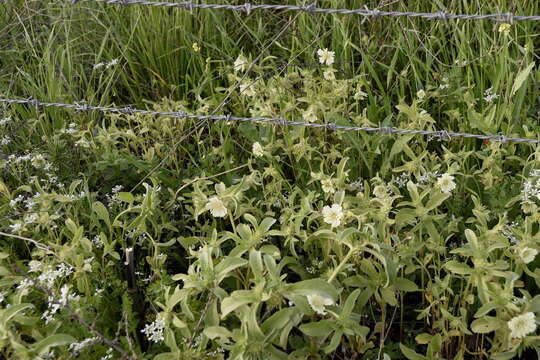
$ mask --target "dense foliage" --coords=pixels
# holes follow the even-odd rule
[[[2,104],[0,118],[0,352],[5,359],[325,359],[530,359],[540,356],[537,316],[540,312],[540,259],[540,151],[536,145],[469,139],[443,139],[272,125],[91,112]],[[0,5],[0,88],[3,97],[34,97],[44,101],[131,104],[160,111],[184,111],[194,114],[229,113],[241,116],[280,117],[317,123],[457,131],[537,138],[539,110],[534,24],[388,19],[360,22],[356,17],[283,13],[253,14],[155,9],[97,4],[22,0]],[[540,13],[537,3],[515,5],[501,0],[481,9],[453,0],[446,10],[457,13],[495,12]],[[431,2],[417,0],[401,4],[370,4],[398,10],[439,11]],[[319,6],[356,8],[355,2],[320,1]]]

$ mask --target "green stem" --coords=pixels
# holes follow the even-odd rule
[[[347,254],[340,263],[335,269],[328,280],[326,281],[329,283],[331,283],[343,267],[356,250],[356,248],[351,248]]]

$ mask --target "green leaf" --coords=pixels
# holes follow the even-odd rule
[[[243,305],[258,301],[257,297],[252,291],[248,290],[237,290],[232,293],[232,295],[224,299],[221,304],[221,310],[222,314],[221,317],[224,318],[231,312]]]
[[[518,74],[514,82],[511,93],[512,96],[520,89],[529,75],[531,71],[535,65],[534,61],[530,64],[523,70]]]
[[[321,321],[304,324],[299,327],[301,331],[305,334],[309,336],[315,337],[319,337],[328,336],[334,329],[334,322],[330,320],[321,320]]]
[[[34,345],[34,350],[40,355],[49,351],[49,348],[59,346],[70,344],[77,341],[75,338],[70,335],[64,334],[55,334],[47,337]]]
[[[210,326],[212,327],[205,328],[203,332],[205,336],[206,336],[210,339],[220,338],[223,339],[228,339],[233,337],[233,335],[229,330],[224,327],[218,326]]]
[[[237,268],[245,265],[249,262],[247,260],[237,257],[227,257],[220,262],[220,263],[215,266],[215,270],[216,276],[218,283],[222,281],[225,277],[229,276],[232,271]]]
[[[337,298],[338,293],[334,286],[330,284],[326,281],[320,278],[311,279],[302,281],[286,286],[283,294],[285,297],[289,297],[293,295],[300,295],[304,296],[311,295],[317,295],[325,297],[330,298],[335,301]]]
[[[471,324],[471,328],[473,332],[478,333],[488,333],[496,330],[500,328],[503,322],[494,317],[485,316],[485,317],[474,320]]]
[[[413,282],[405,278],[399,277],[395,279],[394,286],[395,286],[397,290],[408,292],[418,291],[418,286]]]
[[[426,357],[417,353],[411,349],[407,347],[402,344],[399,344],[400,349],[405,357],[410,360],[426,360]]]
[[[129,192],[119,192],[116,196],[119,200],[132,204],[134,201],[135,200],[133,195]]]
[[[110,227],[110,217],[108,211],[105,206],[101,202],[97,201],[92,204],[92,209],[98,216],[98,218],[102,220]]]
[[[425,345],[430,343],[432,338],[432,335],[427,333],[423,333],[418,335],[415,337],[415,340],[418,344]]]
[[[471,269],[468,265],[452,260],[443,265],[448,269],[448,270],[454,273],[462,275],[469,275],[473,273],[473,269]]]
[[[30,303],[23,303],[19,304],[13,305],[6,309],[1,312],[0,318],[0,322],[4,328],[5,327],[6,327],[8,322],[15,316],[20,312],[24,311],[26,309],[34,307],[34,305]]]
[[[328,354],[332,352],[339,346],[343,333],[341,330],[337,330],[332,337],[330,343],[322,350],[327,354]]]

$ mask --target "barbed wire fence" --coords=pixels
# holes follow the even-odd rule
[[[500,134],[496,135],[489,135],[455,132],[444,130],[422,130],[397,128],[385,126],[379,127],[370,127],[339,125],[335,123],[328,123],[324,124],[301,121],[293,121],[282,118],[256,117],[240,117],[229,114],[223,115],[204,115],[192,114],[182,111],[177,112],[171,111],[160,111],[136,109],[131,107],[112,107],[59,103],[42,102],[38,100],[26,99],[12,99],[0,98],[0,103],[17,104],[25,104],[40,107],[56,107],[82,111],[94,111],[120,113],[130,115],[137,114],[144,115],[163,116],[182,119],[210,120],[232,122],[250,122],[276,124],[284,127],[291,126],[302,126],[310,128],[316,128],[334,131],[351,131],[378,132],[387,135],[422,135],[442,140],[449,140],[453,138],[470,138],[484,140],[491,140],[501,142],[513,142],[529,144],[536,144],[540,143],[540,139],[531,139],[516,137],[509,137]]]
[[[93,111],[125,114],[130,115],[146,115],[198,120],[194,127],[183,133],[173,146],[172,152],[180,142],[209,121],[246,122],[278,125],[283,127],[296,126],[302,126],[308,128],[317,128],[330,131],[361,132],[374,132],[386,135],[419,135],[443,141],[447,141],[453,138],[468,138],[501,142],[513,142],[527,144],[540,144],[540,139],[532,139],[517,137],[509,137],[499,134],[489,135],[447,131],[406,129],[383,126],[378,127],[341,125],[334,123],[314,123],[290,120],[280,117],[243,117],[230,114],[217,115],[229,101],[235,86],[209,115],[190,114],[183,111],[160,111],[137,109],[129,106],[124,107],[95,106],[87,104],[73,104],[57,102],[44,102],[34,99],[22,99],[0,98],[0,103],[15,105],[27,105],[46,108],[54,107],[86,112]],[[262,5],[246,3],[242,5],[214,4],[201,4],[190,2],[169,2],[138,0],[71,0],[71,3],[89,2],[128,6],[134,5],[182,9],[192,11],[198,9],[214,9],[244,12],[248,15],[255,11],[293,11],[314,14],[333,14],[362,16],[364,20],[382,17],[396,17],[419,18],[430,20],[489,20],[510,23],[521,21],[540,21],[540,15],[515,15],[511,13],[479,14],[453,14],[442,11],[431,13],[400,11],[384,11],[365,7],[361,9],[333,9],[316,7],[314,3],[307,5]],[[135,354],[131,355],[120,346],[116,339],[110,340],[81,318],[74,316],[78,321],[98,337],[102,343],[106,344],[121,354],[124,359],[136,359]],[[290,66],[309,66],[314,64],[293,64],[294,57],[287,63],[281,64],[278,69],[280,73]],[[142,182],[166,160],[165,158],[143,178]],[[250,70],[260,58],[264,51],[260,51],[260,55],[248,66]],[[58,303],[71,313],[76,314],[73,310],[64,304]],[[264,47],[265,51],[274,43],[275,39]],[[289,21],[283,28],[282,33],[293,22]],[[247,77],[247,70],[240,81]],[[188,340],[191,347],[193,337]],[[46,289],[40,289],[50,295]],[[20,238],[27,241],[32,239]],[[41,243],[33,244],[38,247]],[[45,250],[51,251],[47,246]],[[0,233],[5,236],[10,234]]]
[[[406,11],[384,11],[377,9],[370,9],[366,7],[359,9],[342,9],[322,8],[316,7],[313,3],[306,5],[285,5],[263,4],[252,4],[248,2],[241,5],[185,2],[170,2],[139,0],[70,0],[74,4],[81,2],[92,2],[126,6],[133,5],[138,5],[158,7],[177,8],[192,11],[196,9],[215,9],[235,11],[240,11],[249,14],[253,11],[262,10],[293,11],[297,11],[316,14],[329,14],[358,15],[366,18],[387,17],[411,17],[421,18],[429,20],[491,20],[512,23],[519,21],[540,21],[540,15],[516,15],[512,13],[472,14],[452,14],[442,10],[434,13]]]

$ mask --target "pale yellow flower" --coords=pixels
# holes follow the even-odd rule
[[[508,35],[510,31],[511,28],[511,24],[505,23],[501,23],[503,24],[500,24],[498,29],[499,33],[501,33],[505,35]]]
[[[323,310],[325,310],[325,306],[330,306],[334,304],[333,300],[316,294],[312,295],[307,295],[307,299],[309,304],[314,311],[321,315],[325,315],[327,313]]]
[[[336,79],[335,74],[336,70],[332,68],[327,68],[323,73],[323,75],[324,79],[329,81],[334,80]]]
[[[419,100],[423,100],[424,99],[426,95],[425,91],[421,89],[417,91],[416,95]]]
[[[302,116],[304,121],[309,122],[313,122],[317,121],[317,117],[315,108],[313,106],[309,106],[308,109],[303,112]]]
[[[252,151],[255,157],[260,157],[264,155],[264,150],[260,143],[259,142],[255,142],[252,147]]]
[[[322,181],[321,179],[322,190],[326,193],[334,193],[335,191],[332,179],[323,179]]]
[[[443,193],[448,193],[455,189],[456,185],[454,181],[454,176],[445,173],[438,178],[437,183],[438,186]]]
[[[214,217],[224,217],[227,213],[228,209],[227,208],[224,204],[218,197],[214,196],[215,197],[210,198],[205,207]]]
[[[192,44],[192,48],[195,52],[199,52],[200,50],[200,49],[199,45],[195,42]]]
[[[331,51],[330,51],[326,48],[324,49],[318,49],[317,53],[319,57],[319,61],[321,64],[332,65],[334,62],[335,52]]]
[[[508,326],[511,331],[511,338],[522,338],[535,331],[536,329],[536,321],[534,313],[528,311],[527,313],[517,316],[508,321]]]
[[[518,253],[522,261],[526,264],[530,263],[534,260],[538,253],[537,249],[526,247],[519,250]]]
[[[248,61],[242,54],[238,56],[234,63],[234,71],[240,71],[244,72],[247,70],[248,66]]]
[[[337,204],[333,204],[330,208],[330,206],[324,206],[322,212],[323,217],[325,222],[331,225],[332,229],[334,227],[338,227],[341,223],[341,221],[344,215],[341,205]]]

